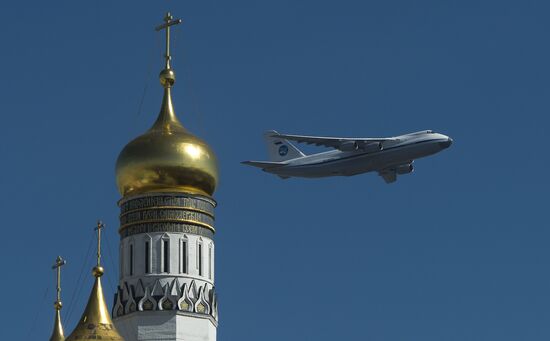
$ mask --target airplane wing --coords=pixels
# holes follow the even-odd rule
[[[326,137],[296,135],[274,133],[272,136],[294,141],[300,143],[313,144],[317,146],[322,146],[329,147],[337,149],[344,150],[351,149],[344,146],[348,146],[355,145],[355,149],[357,149],[357,146],[362,146],[372,144],[378,144],[387,141],[400,141],[396,138],[348,138]]]
[[[273,168],[280,166],[282,166],[286,164],[286,162],[279,162],[261,161],[243,161],[242,164],[248,165],[264,169]]]
[[[387,170],[383,171],[379,171],[378,174],[383,178],[386,183],[392,183],[396,181],[397,179],[397,175],[395,170]]]

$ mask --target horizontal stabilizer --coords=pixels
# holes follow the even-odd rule
[[[283,162],[279,162],[261,161],[243,161],[242,164],[248,165],[264,169],[274,168],[285,165],[287,163]]]

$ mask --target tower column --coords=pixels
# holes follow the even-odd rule
[[[217,167],[215,155],[206,142],[191,134],[177,118],[172,101],[172,91],[176,78],[170,62],[170,28],[182,22],[168,14],[157,30],[166,30],[166,46],[165,65],[159,76],[164,92],[160,112],[154,124],[149,130],[126,145],[119,155],[116,168],[117,184],[122,197],[120,201],[120,274],[118,290],[113,308],[114,324],[127,341],[164,340],[215,341],[218,321],[218,306],[214,285],[215,268],[214,223],[214,209],[217,203],[211,198],[217,183]]]
[[[150,193],[121,199],[120,204],[120,284],[113,311],[114,321],[118,328],[127,340],[151,340],[161,335],[170,335],[171,340],[215,340],[217,323],[217,301],[214,286],[214,215],[215,201],[207,196],[184,193]]]

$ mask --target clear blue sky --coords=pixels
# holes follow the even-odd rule
[[[65,329],[70,332],[81,313],[91,287],[92,257],[85,258],[95,221],[100,218],[108,224],[105,291],[111,299],[118,272],[117,199],[114,177],[115,160],[124,144],[150,126],[158,112],[162,95],[157,76],[161,68],[162,38],[153,31],[168,8],[186,22],[176,30],[173,64],[178,75],[174,102],[180,118],[190,130],[209,141],[219,157],[222,178],[217,191],[217,287],[220,298],[219,341],[298,340],[440,341],[445,340],[548,340],[550,336],[550,265],[548,209],[548,135],[550,95],[549,3],[545,1],[299,1],[210,0],[204,1],[3,1],[0,6],[2,132],[0,136],[3,240],[0,255],[3,262],[1,340],[43,340],[49,338],[53,321],[54,275],[50,268],[58,253],[68,260],[63,276]],[[375,174],[319,180],[282,180],[238,163],[243,160],[267,158],[261,135],[267,128],[293,133],[345,136],[387,136],[430,128],[452,136],[455,142],[449,150],[417,162],[415,172],[388,186]],[[77,285],[83,265],[85,278]]]

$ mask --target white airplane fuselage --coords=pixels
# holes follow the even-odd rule
[[[363,150],[346,151],[332,150],[287,160],[285,164],[277,167],[263,169],[264,171],[284,177],[296,177],[313,178],[333,176],[348,176],[373,171],[382,171],[396,166],[410,164],[416,159],[431,155],[449,147],[453,140],[445,135],[428,131],[397,136],[395,141],[386,141],[382,143],[384,149],[368,153]]]

